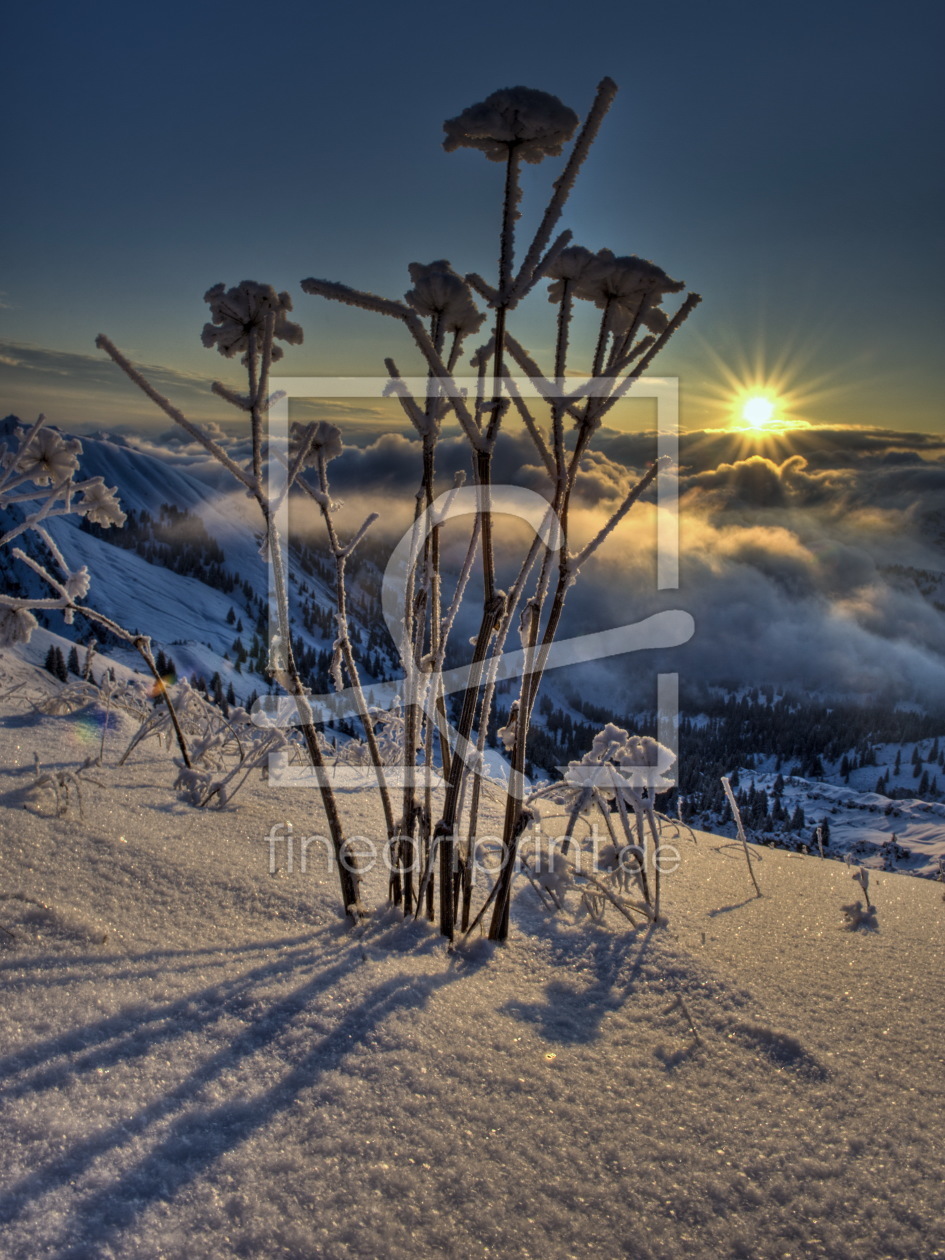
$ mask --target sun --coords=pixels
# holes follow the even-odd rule
[[[772,422],[776,412],[776,404],[769,396],[754,394],[745,399],[741,409],[741,416],[747,428],[758,430],[764,430],[773,427]]]

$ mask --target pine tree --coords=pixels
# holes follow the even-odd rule
[[[226,693],[226,700],[229,705],[234,706],[236,705],[236,697],[232,681],[231,681],[228,686]]]
[[[53,675],[57,677],[56,661],[55,657],[56,649],[54,645],[50,645],[47,652],[44,662],[44,668]]]
[[[227,624],[232,625],[236,622],[236,615],[235,611],[231,605],[228,611],[226,618]]]
[[[67,671],[77,676],[80,674],[80,669],[76,645],[73,645],[69,652],[67,664]]]

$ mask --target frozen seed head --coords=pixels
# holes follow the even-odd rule
[[[676,759],[671,750],[650,736],[637,736],[633,735],[628,738],[625,746],[612,757],[621,768],[638,767],[654,768],[663,771],[669,768]]]
[[[428,265],[413,263],[408,268],[414,287],[405,294],[405,300],[421,315],[440,318],[442,330],[463,335],[476,333],[486,317],[475,308],[468,284],[464,279],[454,272],[447,260],[436,260]]]
[[[107,488],[100,478],[85,488],[77,509],[81,513],[90,521],[104,528],[124,525],[126,518],[118,503],[116,488]]]
[[[658,266],[635,255],[617,257],[609,250],[603,249],[596,255],[599,266],[595,268],[588,267],[583,278],[575,285],[575,294],[603,308],[610,302],[635,312],[643,296],[650,296],[652,304],[657,304],[665,294],[679,292],[685,287],[684,283],[672,279]]]
[[[246,280],[229,289],[221,282],[207,291],[205,298],[211,308],[211,322],[205,324],[201,336],[202,344],[208,348],[216,347],[226,358],[242,352],[245,363],[251,334],[262,335],[270,310],[274,315],[274,337],[293,345],[302,344],[303,332],[301,326],[289,321],[286,317],[293,305],[287,292],[277,293],[272,286]],[[280,359],[284,352],[280,346],[272,345],[272,361]]]
[[[0,605],[0,647],[6,647],[28,642],[34,629],[37,628],[38,622],[31,612],[23,608],[13,608]]]
[[[546,156],[557,156],[578,125],[578,116],[556,97],[548,93],[520,86],[496,91],[483,101],[469,107],[456,117],[443,123],[446,134],[444,149],[449,152],[461,147],[479,149],[492,161],[505,161],[512,151],[529,163],[537,164]]]
[[[310,453],[305,461],[306,465],[315,465],[320,454],[327,462],[343,454],[343,445],[340,428],[326,421],[319,421],[313,426]],[[310,427],[296,422],[290,427],[293,443],[297,449],[308,440]]]
[[[591,284],[608,266],[593,252],[580,245],[573,245],[565,248],[557,255],[545,273],[553,282],[549,287],[548,293],[549,301],[557,303],[563,299],[566,282],[573,294],[580,283]]]
[[[53,429],[44,428],[35,433],[25,450],[18,455],[16,465],[18,471],[39,486],[59,483],[70,478],[78,467],[78,456],[81,452],[81,443],[75,439],[66,439]]]

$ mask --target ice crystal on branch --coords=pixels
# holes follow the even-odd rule
[[[292,302],[288,292],[277,293],[272,286],[245,279],[229,290],[221,282],[207,291],[204,298],[210,304],[212,321],[205,324],[201,337],[203,345],[208,348],[216,347],[223,356],[230,357],[242,352],[244,360],[249,352],[251,339],[260,347],[268,316],[271,312],[274,322],[273,336],[292,345],[301,344],[303,339],[301,326],[288,320],[287,313],[292,310]],[[273,362],[280,359],[284,353],[281,347],[273,344],[271,354]]]
[[[520,86],[495,91],[483,101],[469,107],[456,117],[443,123],[446,134],[444,149],[449,152],[461,147],[480,149],[492,161],[505,161],[512,149],[527,162],[536,164],[546,156],[557,156],[578,125],[578,116],[556,97],[548,93]]]

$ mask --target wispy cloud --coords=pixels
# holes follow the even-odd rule
[[[32,416],[42,411],[55,423],[82,431],[106,427],[130,434],[143,432],[152,438],[169,423],[166,416],[132,384],[105,355],[75,353],[9,341],[0,341],[0,411]],[[197,423],[221,423],[236,430],[246,425],[245,418],[211,392],[212,381],[224,366],[215,355],[203,374],[140,361],[130,348],[128,354],[156,388]],[[297,400],[290,403],[293,420],[329,419],[344,426],[347,440],[356,444],[372,441],[382,429],[396,423],[401,412],[394,400]]]

